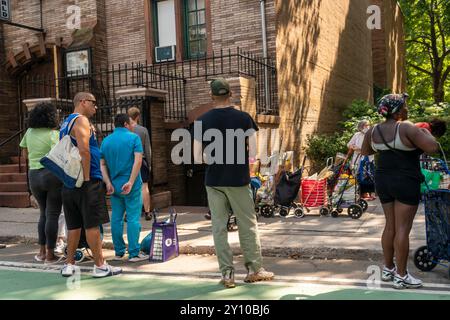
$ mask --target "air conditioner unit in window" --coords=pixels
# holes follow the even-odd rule
[[[155,58],[156,62],[174,61],[175,59],[176,49],[175,51],[176,45],[171,45],[173,46],[166,46],[156,47],[155,50]]]

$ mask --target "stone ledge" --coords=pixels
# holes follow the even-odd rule
[[[58,99],[49,97],[47,98],[42,98],[30,99],[26,99],[22,101],[26,106],[28,111],[30,111],[38,104],[44,102],[55,104],[53,103],[58,102],[64,102],[62,103],[72,104],[73,102],[72,100],[66,99]]]
[[[172,129],[185,128],[187,125],[186,121],[175,121],[165,120],[164,124],[164,128],[167,129]]]
[[[267,115],[262,115],[258,114],[257,116],[256,114],[256,122],[259,124],[266,124],[279,125],[281,120],[279,116]]]
[[[116,99],[118,99],[128,97],[154,97],[163,99],[167,99],[166,98],[168,94],[168,91],[151,88],[139,88],[135,87],[133,88],[121,89],[116,91]]]

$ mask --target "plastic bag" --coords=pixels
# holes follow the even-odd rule
[[[151,242],[152,236],[152,232],[150,232],[147,236],[146,235],[142,241],[141,240],[140,250],[145,253],[148,254],[150,253]]]

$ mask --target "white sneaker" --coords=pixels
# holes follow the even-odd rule
[[[59,255],[63,255],[65,252],[65,250],[66,246],[64,242],[58,242],[54,250],[54,253]]]
[[[408,273],[403,277],[402,277],[397,273],[396,272],[394,278],[393,283],[393,287],[396,289],[418,288],[422,287],[422,281],[413,277],[413,276]]]
[[[98,266],[94,265],[93,276],[95,278],[99,278],[117,275],[121,273],[122,273],[122,269],[118,267],[114,267],[109,265],[105,262],[102,267],[96,267]]]
[[[149,255],[147,255],[143,253],[139,253],[139,255],[131,258],[130,257],[129,262],[137,262],[144,261],[149,259]]]
[[[396,272],[396,268],[394,265],[394,268],[390,269],[385,266],[384,267],[382,273],[381,280],[385,282],[388,282],[393,280]]]
[[[69,277],[74,275],[75,273],[75,266],[72,264],[64,264],[63,268],[61,270],[61,275],[64,277]]]

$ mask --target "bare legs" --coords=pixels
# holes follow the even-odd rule
[[[143,201],[144,209],[146,213],[150,212],[151,208],[151,199],[149,191],[148,183],[143,183],[142,188]]]
[[[386,223],[382,238],[382,244],[385,266],[391,269],[394,267],[394,253],[396,258],[397,272],[400,276],[404,276],[406,274],[407,266],[407,262],[409,254],[409,236],[418,206],[407,205],[396,201],[391,203],[383,204],[383,208],[386,219]]]
[[[409,252],[409,236],[412,226],[414,218],[418,208],[418,206],[414,206],[403,204],[399,202],[395,202],[395,236],[394,245],[396,254],[397,266],[397,273],[401,276],[405,276],[407,269],[407,263]]]
[[[104,260],[102,252],[102,243],[100,229],[99,227],[94,227],[96,228],[91,228],[86,230],[86,239],[92,252],[94,259],[95,264],[98,268],[104,264]]]
[[[102,253],[102,243],[100,231],[99,227],[95,227],[86,230],[86,239],[90,249],[91,249],[94,259],[95,265],[99,267],[104,264],[104,259]],[[68,233],[67,258],[67,263],[75,264],[74,255],[79,243],[81,233],[81,229],[77,229],[73,230],[69,230]]]
[[[395,219],[394,202],[390,203],[382,205],[386,220],[385,228],[382,235],[382,246],[384,257],[384,263],[386,267],[390,269],[394,268],[394,250],[395,228]]]
[[[75,262],[74,255],[79,243],[81,233],[81,229],[76,229],[74,230],[68,230],[67,247],[67,263],[71,264],[75,264]]]

